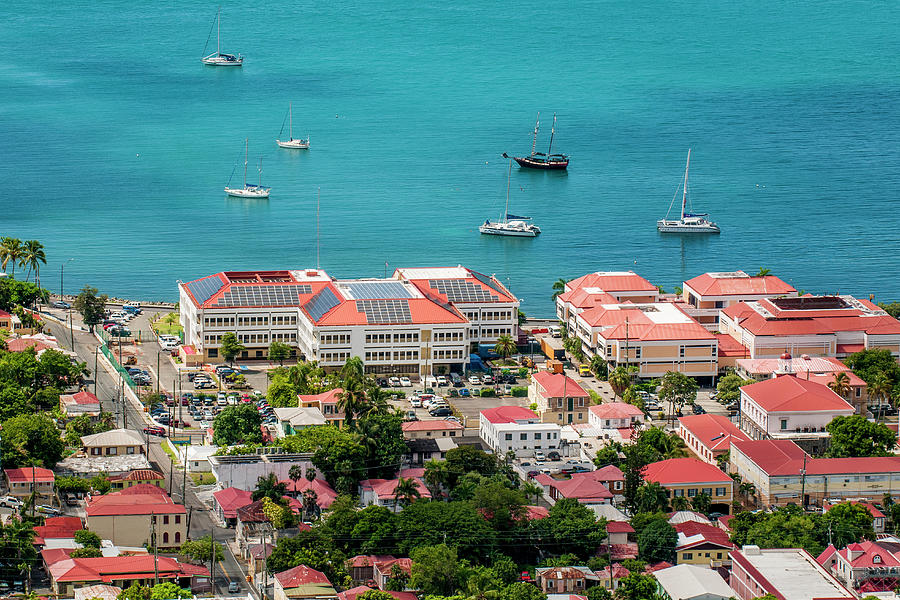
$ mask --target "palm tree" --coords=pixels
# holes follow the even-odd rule
[[[846,399],[850,392],[850,380],[846,372],[838,372],[834,374],[834,380],[827,384],[830,389],[841,397]]]
[[[613,371],[609,373],[608,381],[613,390],[614,394],[621,397],[623,392],[631,386],[631,375],[626,367],[622,366],[618,366]]]
[[[404,478],[400,477],[394,492],[394,493],[397,500],[401,506],[407,506],[417,499],[421,497],[421,493],[418,488],[416,480],[412,478]]]
[[[28,267],[29,274],[32,269],[35,271],[35,281],[40,289],[40,284],[39,269],[41,263],[46,264],[46,256],[41,243],[36,240],[28,240],[24,242],[23,254],[21,258],[22,264]]]
[[[361,381],[355,379],[351,377],[345,381],[343,391],[338,394],[336,406],[339,411],[343,412],[345,416],[344,421],[347,427],[351,427],[356,415],[363,412],[368,403],[365,390],[363,389]]]
[[[554,291],[551,299],[555,301],[558,296],[565,292],[566,286],[569,280],[563,279],[565,278],[561,278],[552,284],[552,288]]]
[[[543,487],[529,480],[521,489],[526,498],[534,497],[535,503],[539,501],[542,496],[544,491]]]
[[[893,388],[891,381],[884,372],[879,372],[872,381],[872,382],[869,386],[869,396],[880,400],[882,405],[885,404],[889,404]],[[880,414],[884,414],[884,411],[880,411]]]
[[[494,347],[494,351],[501,355],[503,358],[507,358],[518,350],[516,343],[510,335],[501,335],[498,339]]]
[[[286,493],[287,489],[286,483],[279,482],[275,473],[270,473],[265,477],[260,477],[257,482],[256,489],[252,492],[251,499],[254,501],[267,497],[276,502],[280,502],[282,498]]]
[[[683,496],[674,496],[671,501],[672,511],[681,511],[688,510],[690,506],[690,502],[687,497]]]
[[[313,489],[308,489],[303,492],[302,497],[303,510],[306,520],[311,520],[310,517],[318,513],[319,508],[318,503],[318,495]]]
[[[294,489],[293,491],[296,492],[296,486],[297,482],[303,477],[303,468],[299,465],[292,465],[289,470],[288,475],[289,479],[292,481]]]
[[[5,273],[9,263],[12,262],[12,275],[14,276],[16,266],[20,263],[23,253],[23,248],[21,240],[17,238],[3,237],[0,241],[0,265]]]
[[[761,267],[756,275],[756,277],[763,277],[767,276],[771,274],[771,270],[767,268],[763,268]]]
[[[432,459],[425,466],[424,480],[433,498],[437,498],[440,494],[442,487],[449,482],[449,470],[446,462]]]
[[[353,381],[360,383],[364,383],[365,377],[364,366],[362,360],[359,356],[351,356],[342,367],[339,373],[339,378],[343,383],[345,388]]]

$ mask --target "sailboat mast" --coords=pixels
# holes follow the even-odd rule
[[[220,18],[221,6],[217,10],[217,19],[216,17],[217,25],[217,56],[221,54],[220,47]]]
[[[243,184],[246,189],[247,172],[248,158],[248,137],[245,141],[245,152],[244,171]]]
[[[556,117],[556,113],[554,113],[553,119],[553,123],[551,128],[551,132],[550,141],[549,143],[547,155],[549,156],[551,152],[553,139],[555,133]]]
[[[683,193],[681,209],[681,220],[684,221],[686,203],[687,189],[688,175],[690,159],[691,149],[689,148],[686,167],[685,172],[683,186]]]
[[[290,140],[293,140],[292,133],[292,103],[289,103],[289,121],[290,125],[289,126],[289,130]]]
[[[259,158],[258,167],[258,174],[259,178],[258,183],[259,187],[263,187],[261,185],[261,157]]]
[[[532,149],[531,156],[535,156],[536,145],[536,141],[538,133],[539,127],[539,117],[540,113],[538,111],[536,123],[534,130],[533,144]]]
[[[509,196],[510,188],[511,166],[511,161],[509,161],[508,174],[507,188],[506,199],[506,204],[504,214],[501,220],[504,223],[506,223],[508,218],[508,212]]]

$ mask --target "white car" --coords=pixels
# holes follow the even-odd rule
[[[470,385],[481,385],[482,381],[481,378],[476,375],[470,375],[467,380]]]
[[[535,460],[538,462],[544,462],[546,461],[546,457],[542,451],[536,451],[535,454]]]
[[[412,385],[410,378],[403,376],[405,377],[400,377],[400,385],[403,387],[411,387]]]
[[[396,388],[401,386],[401,379],[395,376],[393,376],[389,378],[389,385]]]
[[[425,377],[425,383],[426,387],[436,387],[438,383],[438,379],[434,376],[430,375]]]
[[[482,378],[482,383],[485,385],[493,385],[494,381],[493,377],[490,375],[484,375]]]
[[[9,508],[18,508],[22,506],[22,501],[12,496],[4,496],[0,498],[0,507]]]
[[[412,396],[409,401],[410,401],[410,405],[414,408],[421,408],[423,405],[421,398],[418,396]]]
[[[439,375],[438,377],[437,375],[436,381],[438,386],[448,386],[449,382],[447,378],[443,375]]]

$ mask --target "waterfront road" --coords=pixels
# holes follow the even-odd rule
[[[95,336],[73,327],[71,338],[69,326],[47,319],[50,331],[57,338],[62,346],[68,348],[74,343],[74,349],[80,360],[86,363],[91,372],[87,388],[93,392],[95,388],[103,410],[116,413],[118,423],[141,433],[149,449],[149,459],[166,477],[167,488],[174,500],[183,502],[189,512],[190,526],[189,535],[193,540],[213,533],[217,541],[223,542],[234,539],[234,529],[219,527],[209,507],[198,499],[191,479],[187,478],[185,487],[182,468],[173,467],[170,457],[162,449],[159,438],[144,435],[142,430],[146,422],[143,414],[130,401],[122,402],[120,380],[103,367],[102,361],[97,362],[99,368],[94,372],[95,356],[99,345]],[[229,549],[228,545],[223,543],[225,559],[217,564],[215,570],[214,595],[225,595],[231,581],[239,582],[240,592],[235,596],[246,595],[248,590],[258,597],[256,590],[246,584],[245,570]]]

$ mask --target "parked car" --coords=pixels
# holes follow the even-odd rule
[[[588,468],[581,465],[577,465],[572,467],[572,473],[580,473],[589,472],[592,470]]]
[[[536,450],[534,455],[537,462],[544,462],[546,461],[546,457],[544,453],[542,451],[538,450],[537,452]]]
[[[78,506],[78,497],[73,493],[67,493],[65,496],[66,505],[71,506]]]
[[[22,506],[22,501],[12,496],[7,495],[0,497],[0,507],[9,508],[17,508]]]
[[[389,383],[390,387],[395,387],[393,388],[399,387],[401,386],[401,382],[399,377],[393,376],[389,378]]]
[[[143,433],[156,436],[165,437],[166,435],[166,431],[164,428],[156,426],[147,426],[143,428]]]
[[[231,593],[238,593],[240,590],[240,585],[237,580],[233,580],[229,582],[228,588],[228,592]],[[210,553],[211,555],[212,557],[212,553]]]
[[[693,414],[697,415],[701,415],[706,413],[706,410],[699,404],[696,404],[696,403],[692,405],[692,410]]]
[[[494,381],[493,375],[487,374],[482,377],[482,383],[485,385],[493,385]]]
[[[540,472],[536,470],[531,470],[527,472],[527,475],[529,478],[533,478],[540,474]]]
[[[403,376],[405,377],[400,377],[400,385],[403,387],[411,387],[412,385],[410,378]]]
[[[382,388],[386,388],[388,385],[388,380],[384,378],[378,378],[376,381],[377,385]]]
[[[470,375],[467,380],[470,385],[481,385],[482,381],[481,378],[476,375]]]
[[[470,389],[466,388],[460,388],[458,391],[459,396],[462,397],[471,397]]]
[[[50,305],[54,308],[63,309],[67,309],[71,308],[71,304],[67,302],[63,301],[55,301]]]
[[[434,417],[438,417],[451,416],[454,412],[448,407],[438,407],[429,411],[429,414]]]
[[[36,507],[36,511],[41,514],[51,516],[57,516],[60,514],[60,510],[48,505],[39,505]]]
[[[412,396],[409,401],[411,406],[414,408],[421,408],[422,406],[422,399],[418,396]]]
[[[583,377],[587,377],[592,375],[592,371],[588,365],[580,365],[579,368],[579,375]]]
[[[441,375],[440,375],[438,376],[437,377],[437,386],[440,387],[444,387],[449,385],[449,381],[445,376]]]

